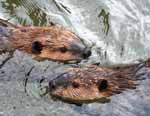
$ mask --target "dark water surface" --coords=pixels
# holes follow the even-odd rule
[[[25,25],[29,25],[48,26],[52,22],[66,27],[70,29],[80,36],[87,45],[91,47],[92,51],[92,55],[89,59],[87,63],[101,62],[103,64],[112,64],[129,63],[134,62],[138,59],[145,59],[150,57],[150,37],[149,39],[150,31],[150,0],[77,0],[0,0],[0,18],[6,19],[16,24]],[[113,96],[111,102],[106,104],[95,103],[89,104],[84,104],[82,107],[61,102],[62,101],[54,101],[50,98],[48,96],[40,97],[37,83],[38,79],[42,77],[50,78],[54,78],[58,72],[60,72],[69,66],[48,61],[40,62],[35,62],[32,58],[17,51],[14,56],[0,71],[0,116],[58,116],[62,115],[67,116],[125,116],[150,116],[150,81],[149,79],[142,81],[140,86],[135,90],[127,91],[119,95]],[[24,93],[23,80],[29,70],[32,66],[36,66],[30,74],[31,81],[30,79],[27,89],[29,94],[28,96]],[[1,55],[0,57],[0,61],[6,58]]]

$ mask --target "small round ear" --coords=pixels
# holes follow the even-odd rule
[[[104,79],[100,80],[99,79],[98,86],[99,91],[102,91],[107,89],[108,87],[108,81]]]
[[[43,47],[41,43],[42,42],[36,41],[35,40],[32,44],[32,52],[38,54],[40,54],[42,50],[42,46]]]

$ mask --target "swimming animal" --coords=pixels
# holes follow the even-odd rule
[[[108,102],[110,101],[110,97],[114,95],[119,94],[129,89],[136,89],[136,86],[139,85],[139,80],[142,80],[150,77],[150,59],[147,60],[136,64],[130,64],[126,66],[105,67],[101,66],[92,65],[82,68],[72,68],[61,74],[57,77],[49,82],[49,94],[54,98],[58,98],[66,102],[78,104],[94,102],[99,102],[103,103]]]
[[[45,27],[31,26],[18,26],[7,21],[2,19],[0,19],[0,53],[7,52],[12,52],[15,50],[19,50],[32,55],[35,59],[39,60],[43,60],[45,59],[62,62],[66,63],[79,62],[83,59],[84,59],[88,58],[91,54],[91,52],[89,48],[84,45],[84,44],[79,37],[69,30],[66,29],[61,26],[58,26],[54,25]]]

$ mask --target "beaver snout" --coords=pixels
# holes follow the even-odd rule
[[[88,48],[86,48],[83,53],[82,56],[82,57],[86,59],[87,58],[90,56],[91,56],[91,50]]]
[[[86,47],[85,45],[78,42],[77,44],[76,42],[71,44],[71,49],[69,49],[75,53],[77,53],[81,55],[82,57],[82,58],[86,59],[87,58],[91,55],[91,51],[90,48]]]
[[[49,90],[51,91],[55,89],[56,88],[56,84],[52,81],[50,81],[49,84]]]

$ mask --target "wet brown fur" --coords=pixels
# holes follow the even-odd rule
[[[20,50],[33,55],[36,59],[41,60],[48,59],[56,61],[60,61],[64,62],[71,61],[79,61],[84,58],[82,58],[82,51],[78,51],[70,50],[71,49],[71,45],[75,43],[76,44],[80,44],[84,46],[85,48],[85,46],[82,42],[78,36],[77,36],[72,32],[71,31],[59,26],[40,27],[30,26],[17,26],[10,23],[4,20],[0,19],[0,25],[4,26],[11,27],[13,31],[12,35],[8,38],[10,38],[10,42],[13,48]],[[40,54],[34,54],[31,45],[32,47],[33,42],[34,42],[37,41],[41,43],[43,48],[42,47],[42,51],[40,51]],[[64,52],[63,51],[62,53],[61,48],[64,48],[68,51]]]
[[[117,67],[101,67],[94,65],[89,66],[84,68],[72,68],[68,70],[65,74],[68,74],[67,80],[65,84],[66,85],[59,85],[57,84],[58,80],[61,81],[61,77],[63,80],[63,76],[60,76],[52,81],[56,84],[54,89],[50,89],[50,95],[54,96],[68,102],[75,103],[84,103],[97,101],[104,102],[104,100],[110,100],[106,98],[108,98],[113,95],[122,93],[124,91],[128,89],[136,89],[136,86],[139,84],[138,81],[144,79],[140,74],[138,76],[137,73],[142,67],[150,67],[150,61],[148,58],[148,60],[141,63],[128,65],[127,66]],[[98,87],[98,82],[100,82],[103,80],[107,80],[108,84],[108,86],[107,88],[103,90],[99,90]],[[72,87],[72,83],[76,83],[79,85],[76,88]]]

